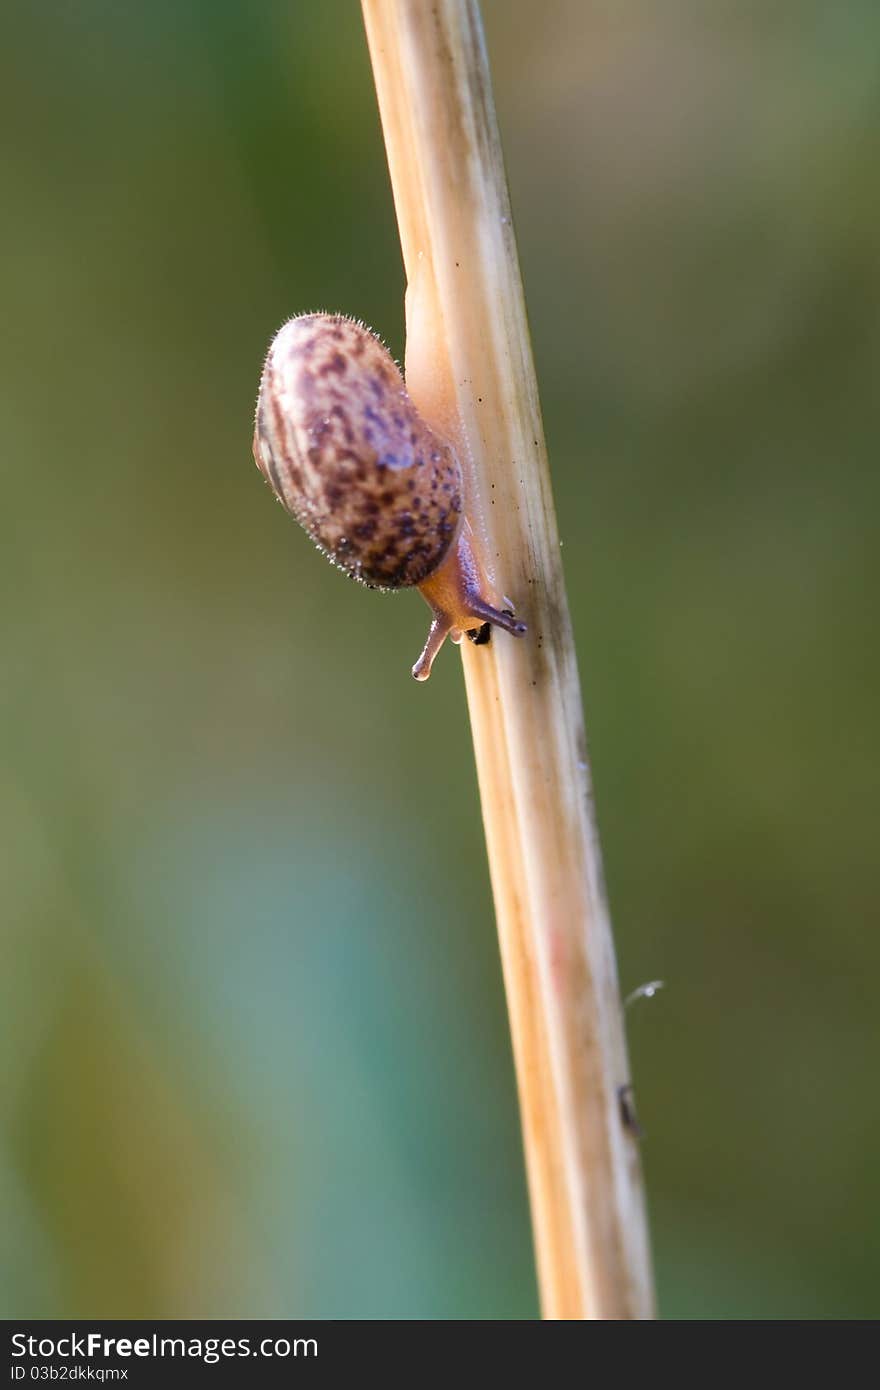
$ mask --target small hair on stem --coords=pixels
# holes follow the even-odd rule
[[[659,990],[665,988],[665,982],[661,980],[655,980],[642,984],[625,997],[624,1002],[624,1008],[627,1009],[634,1003],[642,998],[649,999],[654,997]]]

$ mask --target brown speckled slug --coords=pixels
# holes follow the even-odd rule
[[[341,315],[312,314],[293,318],[280,329],[269,350],[259,390],[254,441],[254,459],[282,503],[333,563],[370,588],[389,589],[417,586],[434,613],[427,641],[412,673],[418,680],[428,679],[433,660],[448,634],[457,643],[465,633],[488,622],[520,636],[526,626],[490,601],[491,591],[480,570],[471,540],[462,470],[453,448],[421,419],[407,393],[400,371],[381,342],[364,326]]]

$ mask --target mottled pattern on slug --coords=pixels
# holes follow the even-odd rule
[[[382,343],[362,325],[341,315],[312,314],[294,318],[282,327],[272,344],[264,367],[257,407],[253,456],[281,502],[333,562],[370,587],[393,588],[417,585],[441,563],[456,536],[462,505],[462,478],[454,451],[421,420],[407,394],[400,372]]]

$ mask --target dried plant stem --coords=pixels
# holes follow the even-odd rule
[[[455,435],[469,463],[468,504],[482,561],[502,592],[511,595],[530,632],[518,641],[497,632],[488,648],[461,644],[517,1071],[542,1307],[547,1318],[620,1318],[653,1316],[652,1284],[638,1151],[621,1113],[620,1089],[630,1081],[613,947],[592,810],[579,684],[522,289],[477,0],[362,0],[408,279],[406,383],[425,417]]]

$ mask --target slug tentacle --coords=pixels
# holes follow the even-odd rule
[[[412,675],[416,680],[421,681],[427,680],[430,674],[434,659],[451,631],[451,624],[448,619],[436,613],[431,622],[427,639],[421,654],[412,668]]]
[[[463,474],[455,449],[422,419],[409,397],[399,369],[381,342],[364,326],[341,315],[311,314],[294,318],[283,326],[271,345],[264,368],[257,405],[254,440],[254,459],[280,501],[333,563],[369,587],[389,589],[418,586],[435,614],[426,645],[412,673],[423,680],[447,634],[459,641],[463,632],[487,622],[520,636],[526,627],[492,601],[475,556],[465,511]]]

